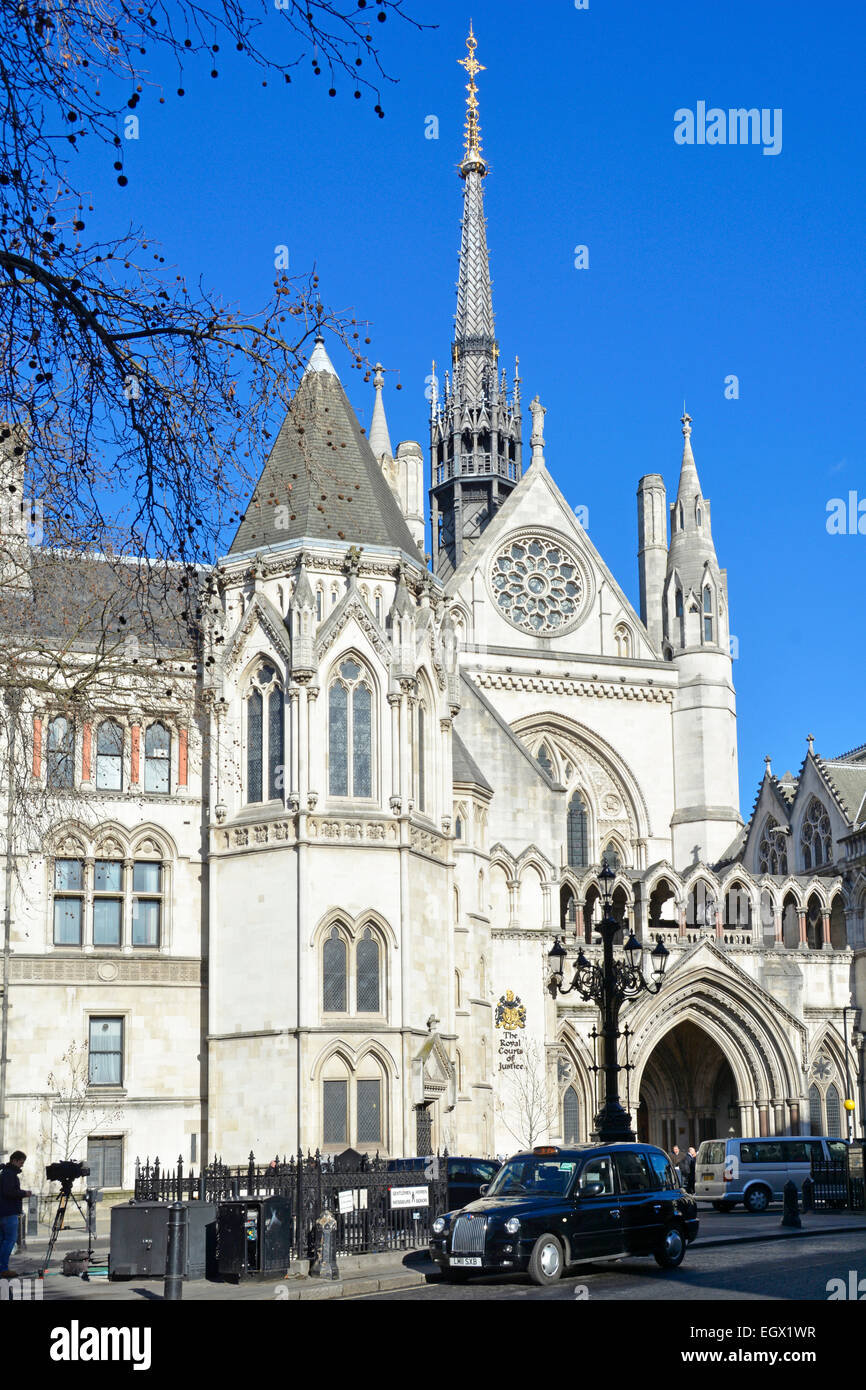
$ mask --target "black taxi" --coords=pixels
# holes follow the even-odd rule
[[[447,1280],[457,1282],[479,1274],[502,1274],[525,1270],[536,1285],[554,1284],[569,1264],[628,1255],[653,1255],[661,1268],[676,1268],[682,1261],[686,1248],[698,1235],[697,1202],[684,1191],[666,1153],[648,1144],[615,1143],[607,1145],[579,1144],[567,1147],[543,1146],[514,1155],[502,1167],[476,1202],[435,1219],[432,1229],[429,1252]]]

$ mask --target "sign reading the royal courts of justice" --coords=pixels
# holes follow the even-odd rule
[[[499,1056],[499,1071],[518,1070],[525,1070],[523,1035],[526,1024],[526,1008],[521,1001],[510,989],[497,1002],[495,1013],[495,1027],[502,1030],[498,1048]]]

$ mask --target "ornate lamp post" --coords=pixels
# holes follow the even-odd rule
[[[558,936],[548,957],[551,964],[551,975],[548,987],[553,998],[575,991],[584,999],[595,1001],[602,1014],[603,1070],[605,1081],[605,1102],[595,1119],[595,1130],[591,1137],[596,1142],[636,1142],[629,1115],[622,1107],[618,1091],[618,1075],[620,1068],[617,1052],[620,1008],[624,1000],[634,998],[644,991],[655,994],[661,989],[669,953],[659,935],[652,953],[652,982],[646,980],[641,967],[642,945],[632,932],[624,947],[624,958],[615,958],[613,948],[614,937],[621,925],[612,913],[612,890],[615,874],[605,862],[598,876],[601,884],[603,916],[599,928],[603,944],[602,965],[593,965],[580,948],[574,967],[573,979],[569,985],[563,985],[563,967],[568,952]]]

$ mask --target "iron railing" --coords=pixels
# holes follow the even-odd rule
[[[275,1195],[289,1196],[292,1205],[293,1253],[297,1258],[311,1258],[315,1250],[316,1223],[325,1210],[334,1213],[338,1222],[338,1254],[344,1255],[417,1248],[428,1243],[432,1221],[447,1208],[446,1158],[435,1164],[442,1176],[434,1177],[426,1165],[394,1171],[388,1160],[351,1153],[327,1158],[317,1153],[277,1157],[266,1164],[257,1164],[251,1151],[247,1165],[227,1166],[217,1156],[196,1175],[193,1169],[186,1170],[181,1156],[173,1168],[162,1167],[159,1160],[136,1161],[134,1200],[151,1202],[216,1201]],[[406,1205],[392,1201],[392,1192],[408,1188],[425,1189],[427,1204]]]
[[[814,1205],[816,1210],[840,1209],[863,1210],[866,1206],[866,1195],[863,1177],[849,1176],[849,1166],[847,1160],[837,1161],[825,1161],[813,1160],[811,1167]]]

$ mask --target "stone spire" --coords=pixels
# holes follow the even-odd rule
[[[685,410],[681,418],[684,444],[677,496],[670,509],[670,544],[667,558],[665,592],[665,634],[675,651],[721,645],[727,653],[729,631],[728,624],[726,574],[719,567],[712,536],[710,502],[703,496],[691,444],[691,418]]]
[[[384,383],[384,375],[381,363],[377,363],[374,369],[375,402],[369,436],[370,445],[374,455],[379,461],[386,457],[394,457],[390,439],[382,394]]]
[[[509,395],[506,375],[498,371],[499,346],[495,334],[483,191],[488,165],[482,154],[476,74],[485,70],[476,57],[477,41],[470,25],[466,57],[458,60],[468,74],[463,158],[458,171],[464,185],[461,241],[451,373],[445,372],[444,391],[440,394],[435,380],[431,394],[431,509],[434,570],[446,579],[460,563],[466,549],[480,535],[521,476],[522,456],[520,405],[516,391]]]

